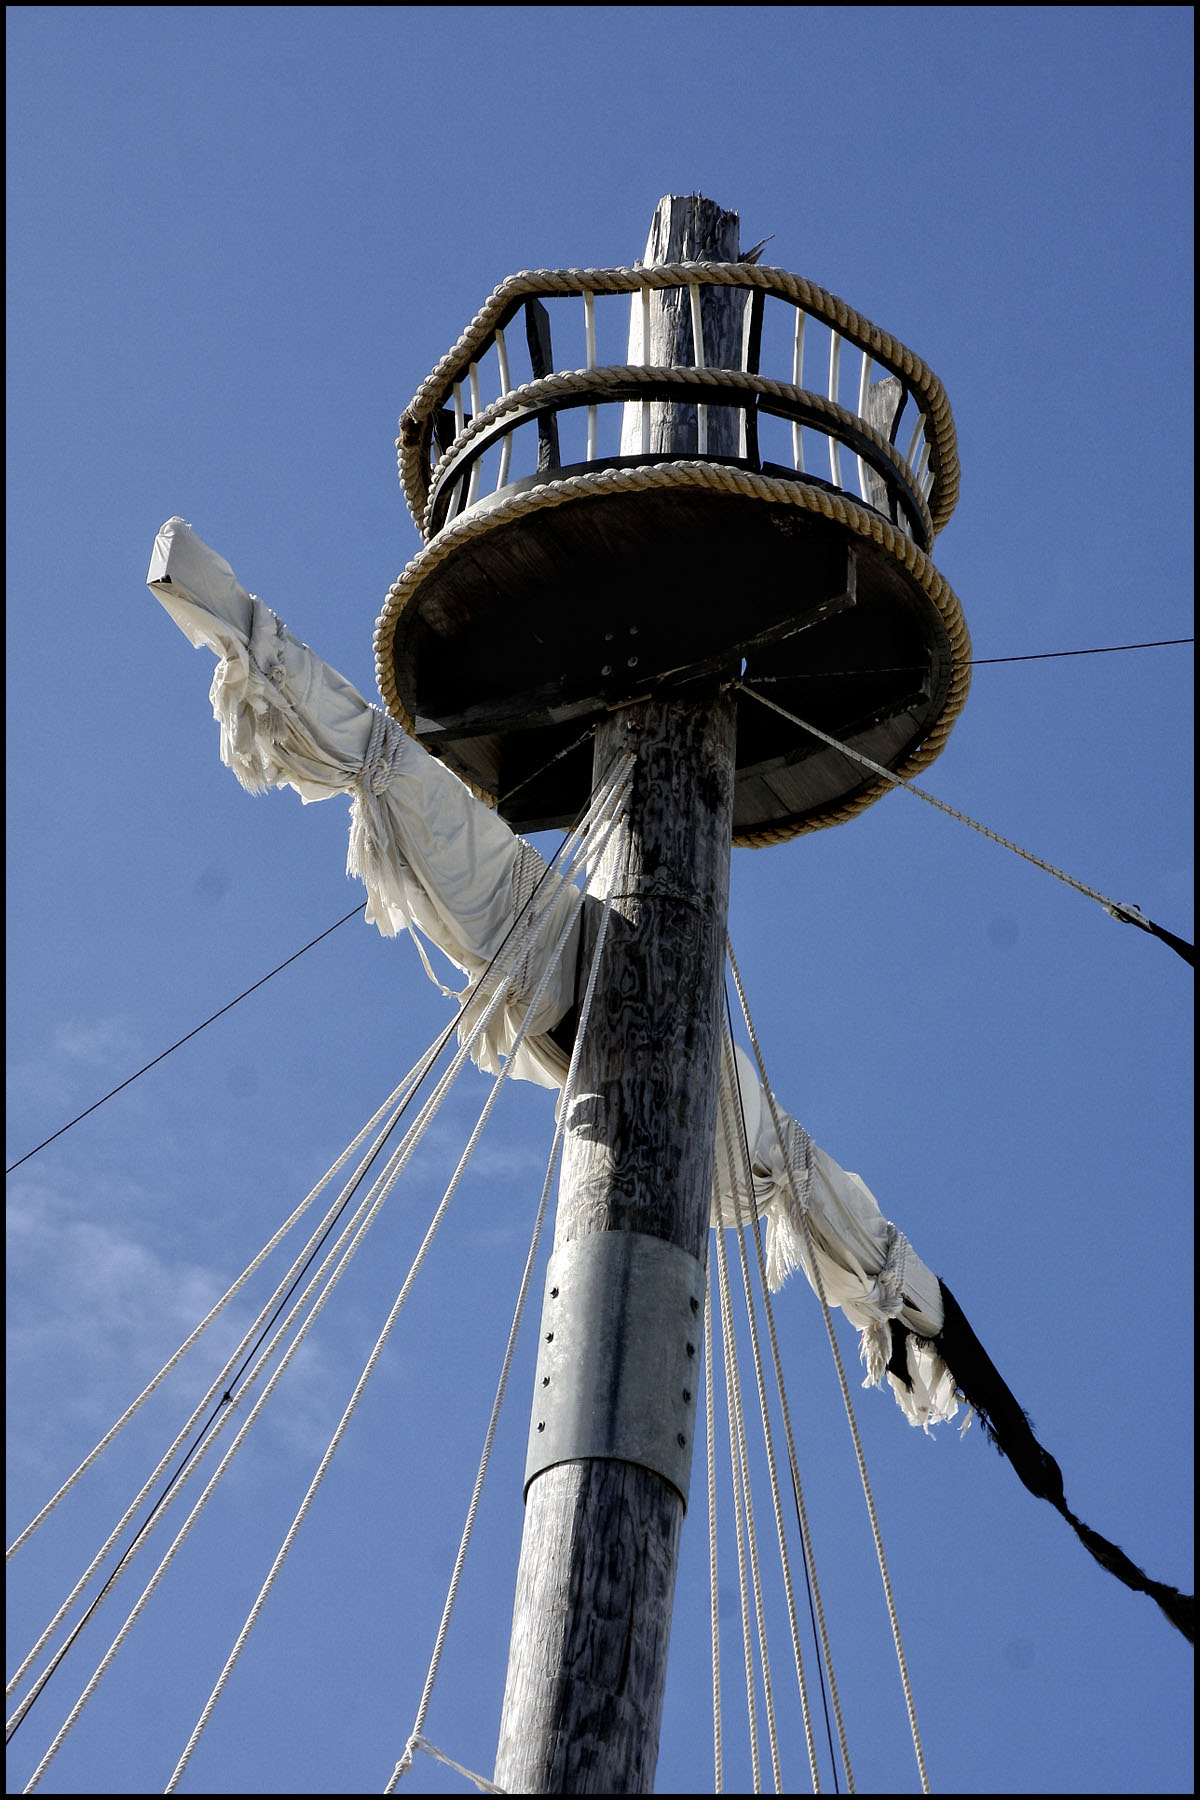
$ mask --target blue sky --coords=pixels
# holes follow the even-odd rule
[[[192,651],[142,585],[157,528],[178,513],[318,652],[373,698],[372,626],[389,585],[419,545],[394,474],[397,415],[494,286],[515,269],[630,263],[661,194],[700,191],[741,214],[742,242],[836,293],[925,358],[946,384],[959,433],[963,494],[934,559],[961,599],[980,660],[1191,637],[1192,9],[1176,7],[9,7],[8,1160],[10,1164],[350,910],[343,806],[245,795],[218,759],[207,654]],[[1192,1589],[1192,974],[1162,943],[902,793],[845,826],[733,857],[731,929],[776,1093],[942,1274],[1063,1470],[1072,1508],[1159,1579]],[[354,920],[16,1171],[9,1181],[9,1537],[21,1529],[337,1154],[449,1015],[411,950]],[[465,1511],[551,1130],[551,1096],[512,1084],[469,1184],[184,1782],[184,1792],[380,1792],[412,1726]],[[911,1431],[887,1397],[855,1390],[934,1792],[1191,1792],[1191,1652],[1149,1601],[1113,1582],[974,1431]],[[1192,938],[1191,648],[981,665],[963,716],[924,786],[1089,885]],[[161,1792],[374,1340],[450,1157],[488,1089],[473,1075],[457,1094],[411,1197],[396,1194],[221,1501],[215,1502],[40,1785],[47,1792]],[[871,1545],[813,1296],[793,1281],[776,1305],[860,1791],[919,1791]],[[494,1756],[516,1563],[532,1352],[524,1342],[427,1732],[454,1759],[486,1774]],[[135,1443],[115,1447],[10,1567],[10,1665],[37,1635],[189,1401],[168,1395]],[[705,1520],[694,1503],[685,1533],[657,1790],[712,1790]],[[23,1786],[112,1636],[100,1621],[48,1685],[10,1750],[9,1789]],[[808,1785],[785,1640],[776,1649],[787,1791]],[[748,1791],[749,1773],[732,1641],[726,1647],[728,1791]],[[470,1792],[462,1777],[424,1758],[399,1791]]]

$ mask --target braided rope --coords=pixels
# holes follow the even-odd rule
[[[478,1038],[505,997],[506,983],[496,982],[471,1028],[460,1025],[460,1043],[453,1059],[400,1144],[247,1375],[243,1385],[219,1417],[212,1432],[151,1522],[156,1525],[200,1466],[310,1301],[313,1306],[172,1544],[32,1776],[26,1791],[32,1791],[61,1747],[217,1487],[288,1366],[307,1336],[445,1099]],[[9,1722],[10,1735],[35,1699],[57,1663],[52,1663]],[[567,839],[562,855],[573,842],[577,863],[585,853],[586,821]],[[523,946],[520,940],[510,949],[507,937],[491,967],[502,966],[502,954],[519,959]],[[430,1228],[410,1277],[411,1282],[443,1215],[440,1211]],[[188,1757],[220,1694],[214,1694],[184,1758]],[[445,1033],[418,1067],[429,1066],[447,1038]],[[135,1541],[129,1554],[136,1554],[146,1542],[145,1531]],[[106,1592],[128,1565],[128,1556],[113,1574]],[[381,1139],[358,1173],[364,1172],[382,1143]],[[536,929],[531,906],[528,930]],[[177,1781],[183,1770],[182,1762],[172,1780]],[[542,907],[538,920],[546,915],[547,906]],[[354,1142],[361,1142],[369,1125]]]
[[[740,682],[738,688],[828,745],[838,749],[891,785],[902,788],[988,839],[1049,874],[1072,889],[1097,902],[1112,916],[1125,922],[1143,923],[1138,909],[1116,901],[1024,848],[908,780],[898,771],[887,769],[856,749],[840,741],[786,710],[751,686]]]
[[[747,1539],[752,1531],[752,1521],[747,1525],[743,1518],[743,1499],[749,1512],[750,1495],[746,1478],[744,1422],[726,1249],[722,1230],[714,1234],[718,1279],[718,1292],[721,1315],[727,1422],[734,1510],[734,1528],[737,1559],[753,1793],[761,1792],[756,1692],[750,1617],[750,1581],[747,1569]]]
[[[712,1263],[710,1258],[706,1278],[704,1324],[706,1450],[707,1493],[709,1528],[710,1631],[712,1669],[714,1767],[714,1792],[720,1795],[724,1790],[724,1771],[720,1634],[720,1610],[716,1478],[715,1401],[713,1351]]]
[[[80,1716],[199,1518],[337,1285],[455,1080],[468,1052],[463,1045],[403,1140],[246,1376],[242,1387],[225,1408],[210,1435],[150,1523],[159,1523],[218,1440],[292,1328],[312,1301],[313,1305],[197,1501],[23,1791],[33,1791]],[[54,1668],[53,1662],[9,1723],[10,1735]],[[133,1556],[147,1540],[143,1531],[130,1548]],[[129,1565],[124,1559],[108,1585]],[[497,990],[492,1006],[500,1005],[501,990]]]
[[[515,1035],[512,1050],[491,1087],[473,1129],[435,1211],[417,1253],[395,1299],[297,1511],[167,1785],[165,1792],[175,1792],[267,1601],[371,1379],[508,1078],[512,1071],[515,1057],[546,986],[556,967],[584,896],[580,892],[578,904],[563,925],[535,993]],[[502,1385],[495,1404],[462,1544],[456,1564],[438,1643],[440,1655],[489,1457],[515,1339],[511,1338]]]
[[[765,1062],[732,946],[727,937],[727,954],[747,1031],[753,1048],[763,1094],[768,1104],[774,1132],[781,1153],[792,1204],[804,1230],[812,1281],[819,1301],[846,1414],[874,1543],[923,1794],[931,1792],[896,1604],[880,1525],[851,1395],[814,1244],[805,1197],[809,1179],[807,1163],[812,1141],[801,1127],[807,1165],[798,1190],[774,1094],[768,1080]]]
[[[593,1001],[611,916],[618,866],[614,865],[604,901],[572,1054],[564,1084],[544,1180],[476,1478],[414,1726],[401,1756],[395,1765],[383,1792],[389,1795],[412,1766],[414,1749],[421,1746],[426,1720],[486,1476],[536,1262],[550,1195],[577,1081],[582,1044]],[[597,854],[602,854],[613,831],[626,814],[632,779],[632,758],[626,758],[602,804],[592,808],[592,822],[601,824],[601,838]],[[518,1041],[526,1029],[552,969],[558,965],[570,929],[586,898],[582,891],[568,921],[560,933],[553,956],[517,1033]],[[512,1067],[511,1053],[500,1078]]]
[[[604,400],[604,390],[646,386],[752,392],[770,398],[789,408],[803,408],[820,415],[832,425],[863,435],[887,462],[917,503],[928,545],[936,534],[927,501],[915,484],[912,471],[890,440],[864,419],[821,394],[765,376],[720,368],[629,364],[607,366],[553,374],[512,389],[478,413],[455,438],[422,481],[424,492],[416,485],[405,488],[407,500],[427,543],[433,534],[432,514],[445,473],[471,444],[505,416],[576,395]]]
[[[497,982],[491,987],[485,1009],[476,1008],[471,1026],[460,1024],[461,1046],[393,1157],[343,1231],[340,1237],[267,1347],[247,1373],[242,1388],[217,1418],[207,1442],[202,1443],[190,1463],[174,1479],[175,1485],[167,1489],[147,1524],[152,1528],[165,1516],[165,1511],[183,1490],[234,1416],[243,1396],[270,1362],[291,1325],[296,1320],[331,1266],[358,1226],[357,1234],[334,1272],[326,1291],[317,1301],[313,1314],[301,1329],[300,1336],[287,1352],[283,1363],[231,1447],[102,1665],[33,1778],[38,1780],[93,1692],[170,1561],[189,1532],[199,1511],[206,1505],[210,1495],[412,1154],[427,1127],[432,1121],[477,1039],[484,1031],[495,1010],[502,1004],[507,984]],[[445,1031],[343,1153],[267,1247],[270,1249],[301,1214],[403,1092],[402,1097],[375,1143],[327,1215],[296,1258],[291,1269],[282,1277],[271,1297],[119,1525],[107,1541],[13,1679],[12,1688],[88,1584],[126,1524],[128,1523],[216,1393],[223,1392],[235,1364],[284,1291],[290,1291],[291,1278],[302,1266],[307,1266],[310,1250],[323,1241],[328,1227],[337,1217],[344,1202],[375,1158],[392,1128],[443,1047],[453,1026]],[[9,1736],[38,1696],[73,1638],[59,1652],[8,1722]],[[96,1607],[147,1541],[147,1528],[143,1527],[88,1613]],[[515,946],[510,941],[515,933],[511,932],[493,960],[492,968],[505,973],[514,958],[519,960],[524,945],[519,933]],[[575,862],[572,864],[572,877],[585,855],[586,820],[567,839],[561,853],[564,859],[570,846],[575,843]],[[167,1371],[162,1372],[128,1412],[127,1418]],[[87,1461],[91,1462],[118,1429],[115,1427]],[[531,912],[526,931],[537,929]],[[267,1251],[257,1256],[251,1270],[260,1264]],[[63,1494],[65,1487],[43,1513],[43,1517]],[[181,1350],[167,1367],[173,1367],[182,1353]],[[87,1465],[81,1466],[70,1486]],[[538,921],[546,913],[543,905]],[[22,1536],[28,1537],[33,1526]],[[76,1626],[74,1636],[82,1626]]]
[[[441,1048],[444,1037],[421,1058],[202,1321],[13,1544],[10,1556],[28,1539],[178,1363],[203,1332],[260,1267],[330,1181],[381,1122],[387,1119],[367,1154],[293,1260],[133,1500],[7,1684],[6,1694],[11,1694],[74,1607],[183,1447],[218,1400],[229,1388],[244,1357],[333,1224],[350,1194],[375,1157]],[[45,1674],[9,1720],[10,1733],[18,1725],[45,1683]],[[145,1526],[106,1585],[105,1593],[144,1541]]]
[[[839,335],[903,380],[917,396],[930,422],[935,501],[932,514],[938,531],[952,514],[958,497],[960,478],[955,429],[944,385],[919,356],[827,290],[786,270],[749,263],[686,262],[635,268],[528,270],[513,274],[499,284],[457,341],[423,382],[401,418],[397,447],[402,465],[428,438],[434,416],[461,373],[487,348],[495,328],[522,298],[546,295],[568,296],[589,293],[633,293],[701,285],[738,287],[777,294],[838,331]],[[419,520],[423,505],[413,515]]]
[[[412,735],[417,736],[415,722],[401,701],[396,685],[392,644],[397,623],[424,580],[465,544],[488,531],[539,511],[583,498],[598,499],[646,490],[685,489],[724,492],[797,508],[837,523],[892,556],[917,582],[943,622],[951,647],[954,668],[945,707],[921,744],[897,766],[901,776],[913,775],[930,765],[941,752],[966,700],[970,683],[970,639],[959,599],[922,550],[881,515],[837,493],[721,465],[683,460],[660,464],[605,470],[549,482],[509,497],[483,512],[463,515],[414,556],[390,587],[374,630],[376,683],[387,710]],[[855,817],[888,791],[887,781],[876,780],[846,801],[825,807],[817,819],[734,835],[735,845],[757,847],[775,844]],[[495,807],[496,797],[469,783],[478,798]]]
[[[516,1030],[509,1055],[491,1087],[475,1125],[430,1222],[426,1233],[291,1525],[165,1790],[175,1791],[261,1613],[370,1380],[503,1089],[550,978],[555,971],[585,896],[580,890],[570,915],[562,924],[535,991]],[[462,1572],[508,1378],[520,1315],[514,1322],[459,1553],[455,1565],[426,1692],[427,1705]],[[613,810],[602,826],[606,835],[616,828],[630,775],[626,764],[606,796]],[[537,933],[549,915],[550,903],[535,907],[536,887],[527,902],[527,931]],[[536,1250],[535,1238],[518,1304],[522,1313]],[[546,1180],[538,1225],[539,1234],[553,1171],[553,1159]],[[399,1154],[394,1159],[389,1191],[405,1165]],[[519,936],[513,951],[519,962],[524,946]],[[498,985],[488,1010],[492,1011],[504,988]],[[582,828],[566,842],[585,835]],[[415,1729],[418,1733],[424,1722],[423,1712]],[[458,1056],[466,1055],[468,1045],[462,1045]]]
[[[813,1613],[829,1689],[848,1792],[856,1791],[850,1752],[817,1568],[815,1550],[798,1462],[761,1234],[756,1228],[751,1233],[755,1248],[761,1292],[797,1515]],[[782,1568],[811,1764],[815,1772],[815,1758],[789,1562],[779,1511],[778,1482],[761,1366],[757,1332],[748,1273],[744,1272],[748,1314],[754,1348],[772,1489],[780,1535]],[[725,1053],[735,1081],[740,1159],[749,1194],[754,1188],[744,1108],[728,1019],[725,1028]],[[745,1264],[744,1245],[740,1249]]]
[[[737,1241],[767,1462],[771,1500],[781,1558],[781,1568],[810,1769],[814,1793],[820,1786],[810,1702],[799,1635],[774,1447],[768,1409],[758,1329],[753,1301],[745,1239],[749,1230],[762,1253],[756,1208],[749,1220],[744,1219],[737,1175],[740,1163],[744,1173],[749,1167],[744,1118],[739,1100],[739,1156],[734,1152],[731,1096],[722,1083],[720,1098],[721,1125],[727,1165],[731,1173]],[[766,1664],[764,1641],[764,1684],[770,1745],[777,1792],[783,1792],[778,1759],[778,1741],[769,1668]],[[727,1023],[722,1052],[737,1076]],[[761,1593],[756,1562],[755,1567],[756,1601],[761,1623]],[[753,1196],[752,1180],[747,1187]]]

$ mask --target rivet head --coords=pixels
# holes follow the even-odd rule
[[[543,1376],[541,1385],[544,1387],[549,1386],[551,1377],[547,1376]]]
[[[690,1402],[691,1398],[691,1391],[686,1388],[682,1390],[682,1397],[685,1403]]]
[[[682,1432],[676,1435],[678,1444],[681,1448],[686,1447],[686,1437]]]
[[[545,1429],[545,1421],[539,1421],[537,1427],[538,1432],[543,1432]]]
[[[688,1357],[694,1357],[696,1353],[695,1345],[689,1342],[686,1347]]]
[[[602,666],[601,671],[602,676],[606,677],[612,675],[612,666],[607,664]]]
[[[545,1341],[548,1342],[552,1341],[554,1337],[553,1331],[545,1333]]]
[[[550,1298],[558,1298],[560,1289],[556,1286],[550,1290]]]

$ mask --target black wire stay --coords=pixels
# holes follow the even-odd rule
[[[361,914],[361,904],[348,912],[101,1097],[6,1167],[6,1174],[10,1174],[166,1058],[351,919]],[[1079,649],[972,659],[969,666],[976,667],[1101,655],[1194,644],[1194,636]],[[1159,939],[1194,968],[1194,945],[1148,918],[1137,906],[1104,901],[1106,911],[1118,921],[1133,924]],[[895,776],[895,782],[979,829],[974,822]],[[996,833],[984,833],[1032,861],[1038,862]],[[854,671],[821,671],[813,679],[850,674]],[[1071,880],[1070,884],[1090,894],[1094,893],[1083,884]],[[772,677],[756,677],[756,685],[768,685]],[[591,727],[568,749],[574,749],[595,727]]]
[[[124,1080],[6,1168],[6,1175],[12,1172],[160,1062],[230,1010],[321,941],[361,912],[361,902],[347,913],[199,1024]]]
[[[262,1323],[238,1365],[224,1382],[223,1389],[169,1473],[104,1583],[30,1688],[6,1727],[6,1746],[11,1741],[135,1553],[213,1431],[224,1410],[232,1404],[244,1376],[357,1192],[410,1108],[464,1018],[461,1012],[451,1018],[425,1054],[406,1093],[366,1151],[304,1259]],[[502,966],[506,952],[525,922],[533,917],[538,897],[572,840],[577,837],[584,817],[582,812],[552,860],[547,862],[479,978],[478,991],[487,991],[490,976]],[[359,912],[358,906],[177,1042],[173,1050],[185,1042]],[[168,1049],[143,1067],[141,1074],[171,1053]],[[35,1527],[37,1522],[9,1549],[11,1554]],[[111,1092],[115,1094],[137,1077],[135,1073]],[[104,1102],[100,1100],[77,1117],[81,1119]]]

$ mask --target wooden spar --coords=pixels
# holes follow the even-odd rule
[[[674,1245],[704,1266],[709,1228],[720,1045],[719,1013],[727,913],[735,754],[734,702],[715,679],[684,701],[644,700],[612,713],[596,732],[596,781],[628,747],[638,755],[629,815],[588,877],[592,893],[604,893],[616,868],[615,899],[564,1146],[554,1253],[596,1233],[636,1233]],[[542,1468],[529,1483],[495,1780],[507,1793],[650,1793],[657,1759],[683,1501],[678,1488],[649,1466],[611,1457],[583,1456]],[[693,195],[665,198],[655,210],[644,261],[737,260],[738,218]],[[693,361],[692,319],[688,293],[652,296],[643,360],[666,365]],[[738,361],[743,297],[734,290],[708,289],[703,301],[706,359],[729,367]],[[649,449],[695,455],[698,427],[696,408],[664,403],[651,408]],[[736,455],[736,411],[716,408],[705,423],[708,454]]]

